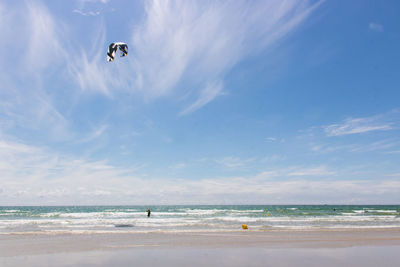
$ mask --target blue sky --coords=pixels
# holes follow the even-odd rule
[[[128,1],[106,0],[46,1],[7,1],[0,2],[0,205],[150,204],[383,204],[400,202],[400,36],[399,1]],[[111,63],[105,61],[108,44],[116,41],[127,42],[130,54]]]

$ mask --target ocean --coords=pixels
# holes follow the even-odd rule
[[[241,224],[247,224],[250,231],[328,229],[400,228],[400,205],[271,205],[221,205],[190,206],[14,206],[0,206],[0,234],[18,233],[86,233],[127,232],[173,232],[230,231],[241,230]],[[151,216],[147,217],[147,209],[151,209]]]

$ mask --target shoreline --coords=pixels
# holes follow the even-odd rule
[[[85,235],[110,234],[108,235],[117,234],[168,234],[190,234],[213,233],[217,234],[220,233],[257,233],[294,232],[292,233],[301,232],[367,232],[396,231],[400,232],[400,227],[395,227],[391,226],[387,227],[335,227],[328,228],[320,227],[300,227],[302,228],[273,227],[261,229],[248,225],[249,228],[245,230],[238,227],[237,229],[202,229],[180,230],[174,229],[168,230],[164,229],[152,230],[138,230],[133,226],[135,230],[95,230],[91,229],[83,230],[50,230],[30,231],[8,232],[0,232],[0,236],[15,235]],[[126,228],[131,229],[131,226]]]

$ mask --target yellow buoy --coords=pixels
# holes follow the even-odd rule
[[[243,224],[242,227],[242,229],[248,229],[248,226],[245,224]]]
[[[270,214],[266,214],[266,216],[270,216]]]

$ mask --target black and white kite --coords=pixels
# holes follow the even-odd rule
[[[109,48],[107,54],[107,61],[110,62],[114,61],[115,55],[118,49],[121,51],[121,57],[125,57],[128,53],[128,47],[126,43],[120,42],[110,43]]]

